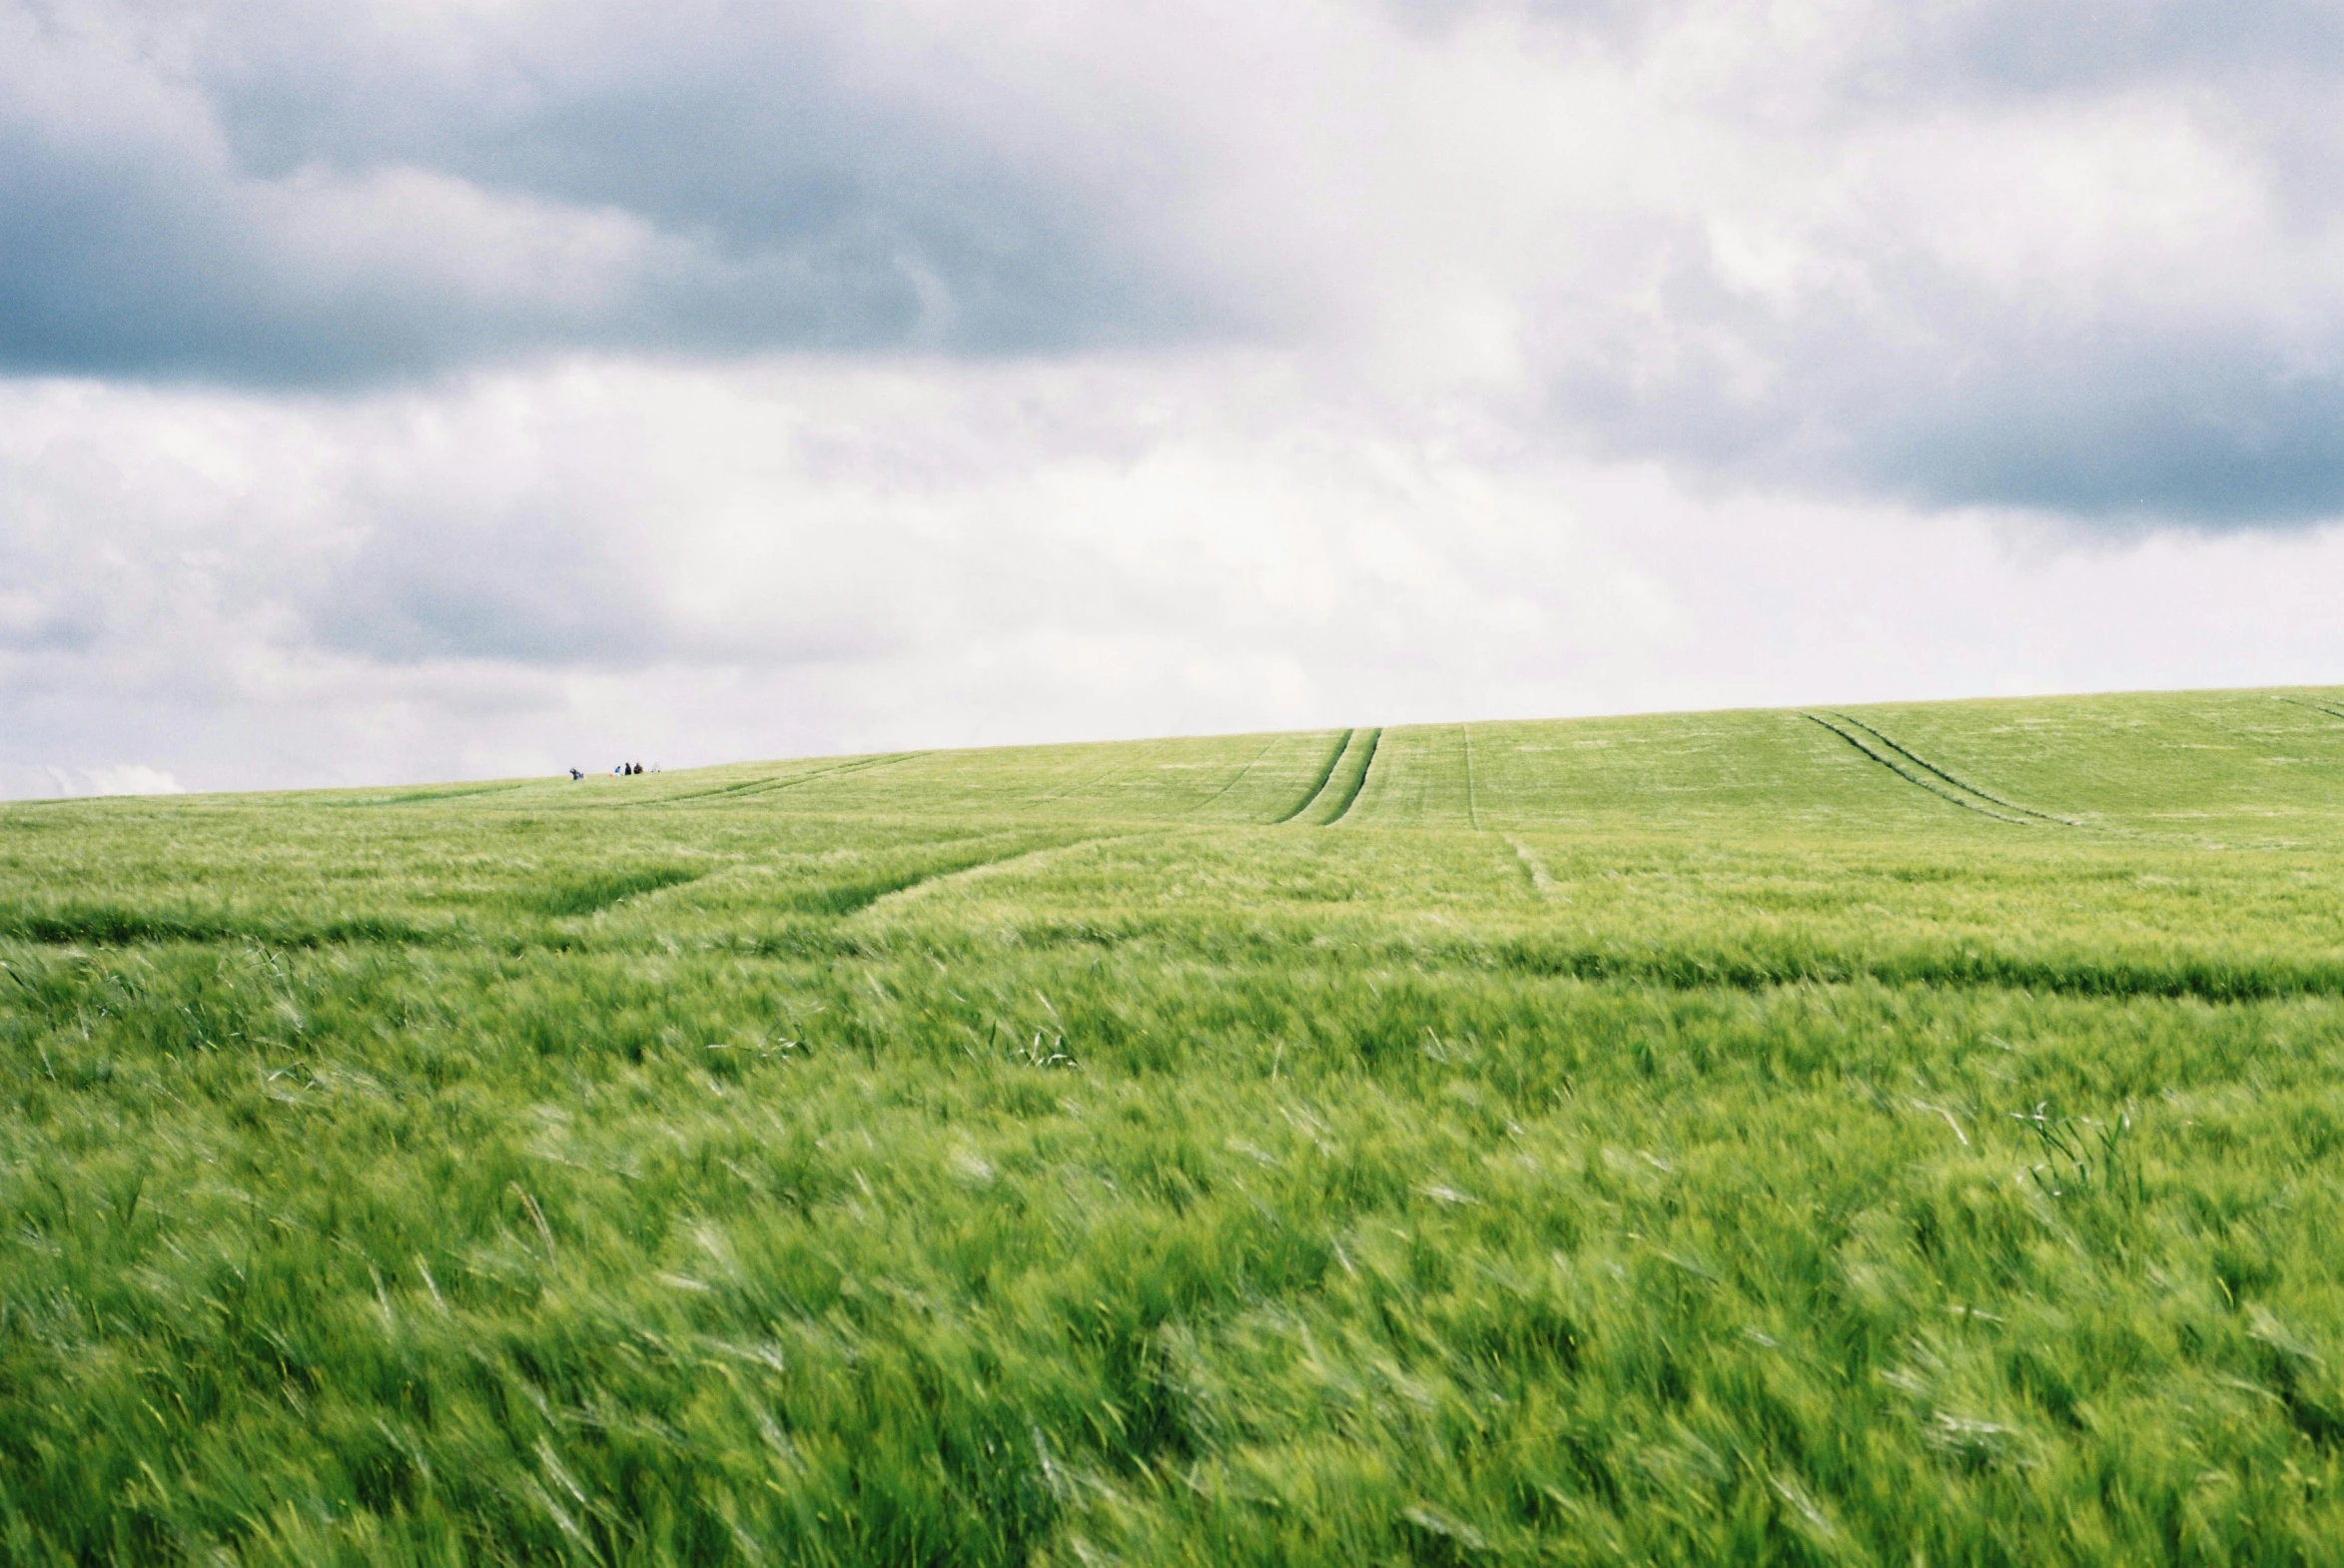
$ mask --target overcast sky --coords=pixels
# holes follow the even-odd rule
[[[619,4],[612,0],[0,0],[0,795],[359,783],[1026,740],[2133,687],[2344,681],[2344,12],[2332,4],[1472,0],[1003,0]]]

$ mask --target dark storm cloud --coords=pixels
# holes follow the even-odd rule
[[[1959,0],[1928,6],[1782,6],[1767,17],[1719,0],[1379,0],[1384,12],[1413,32],[1440,37],[1492,17],[1521,21],[1564,42],[1635,48],[1689,22],[1713,27],[1722,19],[1753,21],[1779,38],[1812,23],[1806,41],[1835,76],[1834,94],[1852,102],[1910,103],[1953,96],[2056,93],[2168,78],[2197,82],[2237,70],[2331,75],[2344,41],[2344,14],[2326,0],[2267,0],[2247,6],[2208,6],[2196,0]]]
[[[2344,41],[2344,13],[2324,0],[2269,0],[2245,6],[2210,6],[2186,0],[2131,0],[2127,3],[2040,4],[2021,0],[1976,0],[1964,5],[1908,8],[1875,60],[1895,66],[1904,88],[1952,87],[1969,91],[2040,93],[2136,84],[2161,79],[2196,82],[2231,73],[2332,76]]]
[[[2320,521],[2344,511],[2344,382],[2333,369],[2304,375],[2279,355],[2228,341],[2191,343],[2177,336],[2145,347],[2122,343],[2085,347],[2066,359],[2031,365],[2015,357],[1934,406],[1913,401],[1876,420],[1851,409],[1848,423],[1862,454],[1849,471],[1872,488],[1933,504],[1978,504],[2045,510],[2117,523],[2187,521],[2207,528]]]
[[[1016,104],[970,123],[926,81],[867,70],[852,29],[797,14],[709,4],[648,8],[591,5],[486,12],[247,7],[174,16],[132,8],[16,8],[0,28],[0,365],[16,370],[290,385],[365,382],[543,348],[741,353],[773,348],[914,349],[975,354],[1091,348],[1195,332],[1212,313],[1192,289],[1142,258],[1143,190],[1015,147]]]
[[[1662,289],[1672,327],[1664,354],[1630,340],[1553,350],[1550,417],[1612,455],[1663,455],[1714,478],[1830,494],[1889,497],[1928,508],[1976,505],[2052,512],[2116,528],[2177,523],[2213,529],[2320,522],[2344,511],[2344,346],[2333,333],[2290,337],[2257,322],[2159,318],[2120,307],[2041,313],[2027,298],[1981,289],[1930,267],[1877,265],[1861,290],[1776,306],[1739,296],[1697,265],[1681,269]]]

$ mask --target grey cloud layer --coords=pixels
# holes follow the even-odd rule
[[[1026,147],[1000,115],[970,123],[936,83],[857,66],[872,45],[830,14],[687,4],[670,7],[407,8],[23,6],[0,15],[0,354],[15,371],[155,375],[274,385],[363,383],[549,347],[735,353],[779,346],[844,350],[915,347],[972,353],[1059,350],[1194,333],[1208,316],[1200,297],[1133,256],[1127,209],[1146,195]]]
[[[1735,49],[1640,18],[1640,83],[1668,92],[1671,57],[1723,51],[1736,63],[1702,90],[1725,113],[1647,116],[1656,140],[1681,135],[1698,189],[1677,193],[1685,163],[1636,163],[1653,201],[1618,204],[1632,219],[1597,272],[1609,288],[1540,281],[1529,316],[1546,411],[1598,452],[1667,458],[1722,479],[1918,503],[2051,512],[2110,527],[2295,525],[2344,513],[2344,15],[2327,6],[2279,4],[2234,15],[2169,2],[2113,8],[1986,1],[1941,8],[1820,7],[1743,35]]]
[[[2021,290],[1998,296],[1935,276],[1919,284],[1883,267],[1867,278],[1862,299],[1831,291],[1782,303],[1735,298],[1700,259],[1669,287],[1700,302],[1613,359],[1557,353],[1547,391],[1552,418],[1598,451],[1619,455],[1664,454],[1709,474],[1767,486],[1884,497],[1931,507],[1974,505],[2051,513],[2122,528],[2176,522],[2212,528],[2319,523],[2344,509],[2344,339],[2325,324],[2293,340],[2264,323],[2106,310],[2076,319],[2041,321]]]
[[[2291,525],[2344,511],[2344,19],[2299,0],[2220,15],[2173,0],[2144,4],[1617,4],[1617,0],[1102,5],[1065,0],[877,0],[861,6],[571,3],[147,6],[134,0],[0,0],[0,370],[339,390],[569,350],[722,358],[777,350],[994,357],[1250,341],[1364,377],[1404,399],[1463,396],[1515,411],[1527,439],[1765,486],[2064,513],[2113,525]],[[427,640],[472,612],[417,600],[384,606],[368,636]],[[544,626],[548,649],[587,634]]]

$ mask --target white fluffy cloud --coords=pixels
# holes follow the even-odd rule
[[[551,771],[633,758],[676,764],[834,750],[1760,702],[2320,678],[2344,653],[2321,588],[2344,562],[2338,533],[2167,534],[2125,546],[2001,513],[1924,514],[1874,505],[1689,491],[1659,466],[1552,456],[1463,405],[1429,412],[1315,381],[1275,357],[1227,355],[998,366],[787,359],[716,369],[598,360],[332,401],[44,382],[0,393],[0,509],[21,523],[0,536],[0,712],[20,754],[0,758],[0,787],[17,794],[127,787],[145,768],[197,788]]]

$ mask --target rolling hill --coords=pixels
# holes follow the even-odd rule
[[[2344,1525],[2344,692],[2289,689],[1403,727],[747,764],[639,777],[0,807],[0,1554],[15,1562],[1003,1562],[2326,1561]]]

